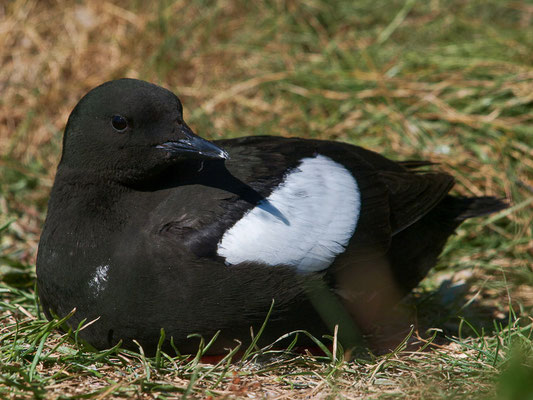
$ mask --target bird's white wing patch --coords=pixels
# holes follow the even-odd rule
[[[303,158],[298,168],[288,174],[282,184],[273,191],[270,196],[248,212],[224,234],[218,245],[218,255],[225,257],[227,264],[231,265],[246,262],[257,262],[269,265],[291,265],[302,271],[320,271],[330,266],[337,255],[343,252],[355,230],[360,211],[360,192],[356,181],[350,172],[340,164],[325,156],[319,155],[312,158]]]

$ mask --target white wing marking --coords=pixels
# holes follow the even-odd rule
[[[218,245],[218,255],[225,257],[227,264],[232,265],[244,262],[257,262],[269,265],[291,265],[302,271],[320,271],[330,266],[337,255],[343,252],[355,230],[360,211],[360,192],[356,181],[349,171],[340,164],[325,156],[319,155],[312,158],[303,158],[298,168],[287,175],[283,183],[274,190],[269,197],[248,212],[230,228],[226,231]]]

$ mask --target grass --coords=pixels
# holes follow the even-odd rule
[[[157,1],[75,2],[12,0],[0,4],[0,291],[0,398],[210,397],[329,398],[470,398],[533,399],[533,364],[532,336],[533,270],[533,5],[526,1],[489,0],[325,1]],[[248,360],[210,365],[193,358],[159,353],[154,359],[118,348],[94,353],[76,341],[76,333],[65,334],[56,329],[63,321],[47,322],[39,312],[34,290],[36,249],[46,210],[46,203],[60,153],[62,131],[70,111],[84,93],[101,82],[124,76],[142,78],[172,89],[183,99],[188,123],[203,137],[218,138],[264,133],[338,140],[362,145],[395,159],[430,159],[457,178],[456,193],[468,195],[488,194],[509,198],[512,208],[490,217],[466,222],[449,242],[438,266],[404,304],[418,315],[418,328],[413,335],[424,350],[400,347],[390,354],[349,361],[340,352],[319,357],[250,348]],[[333,339],[319,338],[328,345]]]

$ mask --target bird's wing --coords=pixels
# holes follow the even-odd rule
[[[390,217],[392,233],[395,234],[410,226],[424,216],[440,202],[447,194],[454,184],[454,178],[444,173],[439,173],[431,172],[422,174],[409,172],[403,173],[384,171],[380,171],[379,176],[389,190]]]
[[[393,234],[415,222],[437,204],[454,183],[446,174],[425,174],[409,172],[406,168],[373,152],[351,145],[336,142],[257,136],[215,142],[231,155],[226,165],[205,163],[205,181],[181,189],[180,214],[190,216],[184,230],[177,224],[171,231],[180,233],[179,238],[199,257],[222,257],[228,265],[251,263],[271,265],[291,265],[304,271],[317,271],[325,269],[348,247],[351,256],[384,254],[388,249]]]
[[[372,252],[386,252],[390,241],[389,210],[386,185],[377,178],[375,169],[360,157],[352,153],[353,147],[341,143],[270,137],[249,137],[215,142],[229,152],[231,159],[224,164],[204,162],[201,177],[180,186],[154,214],[157,218],[153,225],[165,227],[156,231],[167,238],[174,238],[178,245],[184,245],[197,257],[222,258],[229,265],[248,263],[275,265],[290,265],[304,271],[317,271],[325,269],[348,247],[351,251]],[[176,215],[168,214],[174,208]]]

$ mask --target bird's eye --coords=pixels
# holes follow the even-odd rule
[[[128,122],[127,119],[119,115],[114,115],[111,120],[111,121],[113,128],[119,132],[121,132],[125,131],[128,126]]]

